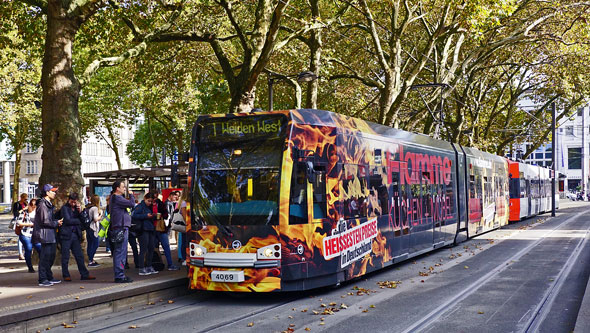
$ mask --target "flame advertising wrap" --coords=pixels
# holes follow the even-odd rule
[[[457,233],[467,229],[471,236],[508,223],[508,169],[506,159],[472,149],[330,112],[317,110],[291,110],[242,114],[200,116],[193,130],[189,176],[191,191],[191,219],[188,250],[190,288],[203,290],[257,292],[304,290],[339,283],[454,242]]]

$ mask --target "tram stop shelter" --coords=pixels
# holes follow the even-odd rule
[[[188,172],[188,163],[181,163],[176,165],[171,165],[151,167],[126,169],[87,173],[83,176],[89,179],[89,185],[86,190],[86,197],[90,197],[93,194],[97,194],[101,199],[101,205],[106,205],[106,197],[111,193],[112,185],[116,180],[124,180],[128,182],[129,188],[133,191],[137,201],[141,201],[145,193],[152,189],[164,189],[170,187],[180,187],[187,184]]]

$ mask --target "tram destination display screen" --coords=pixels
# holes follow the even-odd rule
[[[284,115],[274,115],[270,116],[253,116],[229,118],[213,118],[206,120],[201,123],[200,134],[200,138],[201,142],[219,142],[238,141],[254,139],[268,139],[279,138],[284,128],[283,124],[285,120]]]

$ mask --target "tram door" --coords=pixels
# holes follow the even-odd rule
[[[417,170],[412,173],[413,180],[409,190],[408,208],[408,212],[407,216],[410,224],[410,245],[411,253],[419,252],[425,249],[432,248],[433,244],[433,221],[428,202],[430,194],[430,185],[424,174]]]
[[[394,261],[396,257],[402,258],[408,255],[409,251],[409,236],[410,230],[407,218],[407,203],[405,202],[407,198],[406,187],[400,180],[400,168],[405,169],[407,168],[407,164],[401,162],[390,167],[392,176],[391,183],[391,193],[390,197],[392,201],[390,211],[394,233],[393,246],[393,251]]]
[[[527,178],[526,183],[526,192],[528,204],[528,210],[527,217],[532,215],[533,203],[533,199],[532,201],[533,194],[531,191],[531,180]]]

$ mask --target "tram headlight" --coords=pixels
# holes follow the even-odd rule
[[[257,259],[281,259],[281,245],[277,243],[278,244],[272,244],[258,249],[257,252]]]
[[[266,248],[263,252],[263,253],[265,257],[269,257],[269,258],[273,256],[273,252],[272,249],[268,248]]]
[[[203,257],[207,252],[206,248],[195,243],[190,243],[190,257]]]

